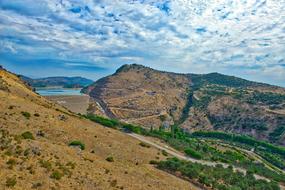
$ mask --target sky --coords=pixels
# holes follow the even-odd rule
[[[285,87],[285,0],[0,0],[0,64],[11,71],[33,77],[60,76],[83,76],[94,80],[112,73],[121,65],[135,63],[166,71],[185,73],[201,73],[218,72],[257,81],[278,85]]]

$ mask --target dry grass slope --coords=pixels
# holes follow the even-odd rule
[[[4,70],[0,70],[0,156],[0,189],[64,189],[68,190],[73,189],[103,189],[161,189],[165,190],[182,189],[195,189],[191,184],[187,182],[161,171],[148,164],[150,160],[158,159],[163,159],[166,157],[155,148],[146,148],[139,145],[140,142],[120,132],[100,126],[78,117],[64,108],[49,101],[33,92],[15,75]],[[75,146],[68,146],[70,142],[78,140],[85,145],[84,151]],[[109,162],[105,160],[109,156],[113,157],[114,162]]]

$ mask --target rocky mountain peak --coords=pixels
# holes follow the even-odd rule
[[[150,69],[148,70],[152,69],[143,65],[137,64],[124,64],[126,65],[122,65],[118,70],[117,68],[116,73],[125,72],[127,72],[131,70],[135,70]]]

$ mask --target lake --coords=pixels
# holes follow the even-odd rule
[[[65,95],[82,95],[82,93],[80,93],[81,89],[75,88],[76,89],[70,88],[38,88],[37,87],[36,92],[39,94],[43,96],[48,96]]]

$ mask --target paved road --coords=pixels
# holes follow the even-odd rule
[[[181,159],[193,162],[194,163],[198,163],[203,165],[212,166],[221,165],[225,168],[229,166],[229,164],[222,163],[218,162],[213,162],[209,161],[201,160],[194,159],[186,156],[181,153],[177,152],[173,150],[167,146],[162,146],[154,142],[149,140],[143,136],[136,134],[132,133],[128,133],[128,135],[141,141],[149,144],[161,150],[163,150],[167,152],[167,153],[180,159]],[[242,168],[237,167],[233,167],[233,170],[241,172],[245,174],[246,172],[246,170]],[[254,174],[255,178],[257,179],[261,179],[265,180],[269,182],[270,181],[269,179],[259,175]]]

